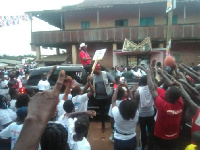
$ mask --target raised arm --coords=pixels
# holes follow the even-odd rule
[[[180,63],[179,68],[179,69],[183,71],[197,82],[200,83],[200,77],[195,75],[195,74],[191,72],[182,65]]]
[[[182,63],[181,65],[183,66],[191,72],[195,74],[197,76],[199,76],[200,74],[194,70],[190,68],[184,64]]]
[[[47,77],[48,79],[50,77],[56,68],[58,66],[53,66],[53,68],[48,72]]]
[[[172,85],[173,83],[167,76],[166,74],[168,73],[165,74],[162,69],[158,69],[158,71],[159,75],[163,77],[165,83],[168,87]],[[171,78],[173,78],[172,75]],[[170,76],[170,75],[169,74],[169,76]]]
[[[122,86],[121,84],[118,84],[116,88],[112,97],[112,107],[116,106],[116,103],[118,92],[119,89],[123,87]]]
[[[182,82],[180,83],[185,84],[194,95],[200,95],[200,94],[197,90],[184,80],[182,79],[180,79],[179,82]]]
[[[65,101],[68,100],[68,96],[70,93],[70,91],[72,83],[72,79],[69,75],[66,79],[67,83],[66,88],[64,92],[63,100]]]
[[[127,96],[132,100],[134,100],[133,95],[131,91],[128,87],[127,84],[122,85],[127,89]]]
[[[138,88],[138,84],[135,84],[130,90],[131,93],[135,92]]]
[[[153,100],[156,100],[157,95],[158,97],[157,89],[156,89],[152,80],[151,70],[149,69],[146,70],[147,76],[147,83],[151,93]]]
[[[58,97],[64,81],[65,77],[65,72],[66,71],[62,70],[59,75],[58,79],[55,86],[53,90],[46,91],[37,93],[37,94],[32,97],[30,102],[29,103],[28,113],[21,131],[18,139],[14,147],[14,150],[34,150],[38,149],[39,144],[40,140],[45,128],[46,128],[47,123],[54,114],[59,100]]]
[[[82,91],[82,94],[86,92],[85,91],[89,88],[90,88],[90,92],[87,93],[87,96],[90,97],[95,93],[95,89],[93,85],[91,83],[91,77],[90,74],[87,78],[87,83],[84,87]]]
[[[195,115],[199,107],[199,106],[195,104],[188,94],[183,87],[182,84],[177,81],[175,81],[175,84],[178,85],[180,90],[181,90],[182,96],[183,99],[186,104],[189,108],[190,109],[190,113],[193,115]]]

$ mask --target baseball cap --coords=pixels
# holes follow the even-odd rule
[[[101,69],[101,67],[99,63],[97,63],[95,67],[95,69]]]
[[[84,43],[81,43],[80,46],[79,50],[80,49],[85,46],[87,47],[88,46]]]

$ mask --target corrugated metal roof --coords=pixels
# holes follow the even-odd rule
[[[115,5],[121,5],[140,4],[151,3],[162,2],[166,2],[167,4],[167,0],[86,0],[81,3],[76,5],[71,6],[67,6],[63,7],[63,10],[74,10],[83,9],[92,8],[96,8],[111,7]],[[177,2],[185,2],[196,1],[200,2],[200,0],[177,0]]]
[[[0,62],[3,63],[15,65],[23,63],[21,61],[13,60],[4,59],[0,59]]]
[[[40,58],[42,59],[38,61],[41,62],[65,62],[67,60],[68,56],[68,54],[64,53],[66,54],[54,55],[49,56],[42,58]]]

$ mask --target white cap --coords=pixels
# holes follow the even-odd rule
[[[80,49],[85,46],[87,47],[88,46],[84,43],[81,43],[80,46],[79,50]]]

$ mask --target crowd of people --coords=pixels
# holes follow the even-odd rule
[[[163,69],[159,61],[156,66],[154,61],[147,69],[141,66],[134,67],[133,71],[131,67],[123,68],[123,71],[113,68],[110,72],[102,71],[99,62],[95,67],[93,76],[87,76],[87,83],[82,90],[78,84],[73,82],[72,77],[65,75],[65,71],[61,71],[54,89],[51,90],[48,82],[48,78],[52,73],[55,67],[48,73],[43,73],[38,85],[40,92],[33,94],[20,94],[18,89],[19,87],[18,76],[11,74],[9,76],[9,80],[5,82],[5,77],[1,73],[1,90],[8,89],[8,95],[1,93],[0,96],[0,149],[31,150],[31,149],[52,150],[90,150],[91,146],[87,138],[87,134],[93,134],[89,132],[89,118],[96,116],[96,112],[87,108],[89,99],[93,96],[98,103],[102,128],[101,129],[103,133],[105,129],[106,106],[110,101],[110,109],[108,114],[111,118],[113,133],[110,139],[114,141],[114,150],[135,150],[138,145],[137,140],[140,140],[142,150],[148,149],[149,150],[200,150],[200,66],[189,67],[184,64],[176,64],[172,67],[167,66]],[[128,87],[127,82],[134,77],[137,77],[140,81],[132,87]],[[136,129],[139,123],[140,130],[140,139],[136,134]],[[121,76],[127,80],[120,80]],[[113,82],[113,88],[109,85]]]

